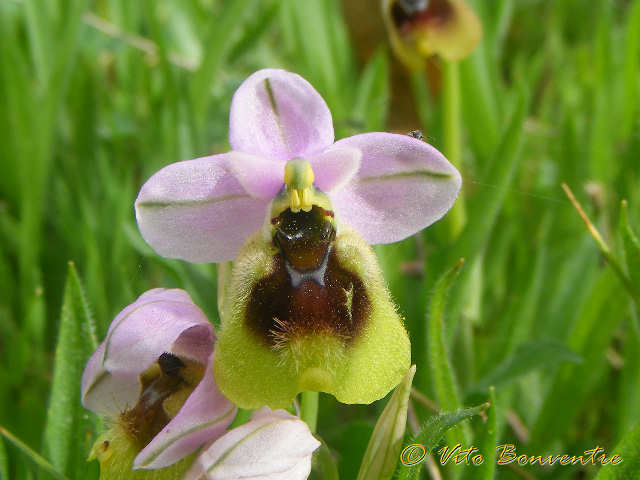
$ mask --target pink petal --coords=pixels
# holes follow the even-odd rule
[[[200,465],[194,468],[194,472],[204,472],[208,480],[229,480],[233,479],[304,480],[310,474],[312,453],[321,445],[311,434],[306,424],[299,419],[281,410],[275,412],[265,408],[255,413],[251,421],[230,431],[215,442],[200,455],[196,461]]]
[[[389,243],[401,240],[419,231],[441,218],[451,207],[457,197],[461,184],[460,174],[438,150],[426,143],[406,135],[386,133],[369,133],[346,138],[335,143],[338,147],[348,146],[359,148],[363,154],[360,167],[352,182],[343,188],[332,193],[331,198],[338,218],[358,230],[369,244]]]
[[[283,186],[285,162],[239,152],[230,152],[228,155],[227,168],[241,184],[247,193],[254,197],[266,199],[270,201],[280,190]]]
[[[226,154],[175,163],[167,166],[156,173],[143,185],[136,200],[136,217],[141,234],[157,253],[165,257],[182,259],[193,262],[219,262],[232,260],[245,240],[263,224],[268,201],[260,198],[253,198],[227,169],[226,164],[234,160],[234,151]]]
[[[82,403],[84,407],[99,414],[114,418],[121,412],[135,404],[139,395],[140,386],[137,374],[122,374],[115,377],[106,371],[102,363],[104,352],[104,341],[89,359],[83,373],[81,386],[82,396]]]
[[[245,80],[234,94],[231,105],[229,127],[229,141],[232,149],[272,159],[287,160],[297,157],[308,157],[320,152],[333,143],[334,133],[330,111],[322,98],[309,83],[297,74],[275,69],[264,69],[253,74]]]
[[[188,294],[182,290],[155,289],[147,292],[117,315],[109,327],[104,345],[103,367],[112,374],[139,374],[151,365],[163,352],[171,352],[175,343],[183,354],[190,349],[184,345],[186,340],[179,338],[184,334],[194,347],[191,355],[193,359],[205,363],[213,348],[213,328],[202,311],[192,301]]]
[[[138,455],[134,461],[134,468],[153,469],[165,467],[172,464],[191,453],[205,443],[220,437],[231,423],[237,411],[236,407],[224,397],[216,386],[210,360],[202,380],[194,390],[178,413]]]
[[[320,154],[310,158],[308,160],[312,167],[315,179],[314,184],[321,190],[325,192],[329,192],[335,189],[339,189],[349,183],[359,169],[362,155],[361,151],[355,148],[349,147],[331,147]]]

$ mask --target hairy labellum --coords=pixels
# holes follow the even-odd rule
[[[96,458],[101,464],[101,480],[122,478],[163,479],[180,478],[192,461],[186,459],[162,471],[138,472],[131,471],[133,460],[138,454],[169,422],[177,413],[203,376],[205,368],[202,364],[188,359],[182,359],[173,353],[162,353],[157,361],[140,375],[140,394],[138,400],[134,406],[123,411],[114,425],[97,439],[93,447],[90,458]]]
[[[273,258],[273,271],[253,285],[246,309],[247,326],[270,346],[282,346],[294,336],[313,334],[329,334],[342,339],[348,344],[359,333],[369,313],[370,305],[365,286],[358,277],[341,266],[334,249],[335,233],[332,213],[315,205],[310,212],[293,213],[288,209],[272,221],[275,228],[274,242],[280,250]]]
[[[191,360],[182,360],[178,356],[164,352],[157,361],[140,375],[141,389],[139,399],[135,405],[121,413],[120,420],[122,426],[138,444],[141,449],[151,441],[169,422],[201,379],[204,372],[204,366]]]
[[[273,408],[287,407],[299,391],[312,390],[331,393],[344,403],[369,403],[383,396],[396,385],[409,366],[410,352],[408,337],[391,301],[372,250],[357,233],[344,225],[337,231],[335,218],[322,197],[308,211],[293,212],[290,208],[273,210],[269,238],[260,232],[253,236],[241,251],[236,262],[224,309],[229,314],[223,321],[213,368],[222,393],[243,408],[255,408],[265,404]]]

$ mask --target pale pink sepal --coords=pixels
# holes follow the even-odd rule
[[[334,142],[334,134],[331,114],[323,99],[307,81],[296,74],[276,69],[263,69],[249,76],[240,86],[233,96],[230,112],[229,127],[229,142],[233,150],[240,151],[268,158],[286,161],[296,157],[309,157],[322,151]]]
[[[252,196],[226,167],[234,158],[234,152],[228,153],[170,164],[156,173],[143,185],[135,202],[136,218],[142,236],[157,253],[165,257],[182,259],[192,262],[219,262],[232,260],[247,237],[262,226],[269,200]]]
[[[336,147],[355,147],[362,151],[360,167],[350,183],[331,194],[331,200],[340,219],[356,229],[369,244],[389,243],[401,240],[421,230],[441,218],[451,207],[457,197],[461,184],[460,174],[437,149],[422,141],[406,135],[386,133],[368,133],[346,138],[335,143]]]

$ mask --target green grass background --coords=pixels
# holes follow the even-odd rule
[[[338,0],[162,0],[0,0],[0,425],[11,433],[0,438],[0,479],[31,479],[57,476],[32,452],[37,452],[68,478],[97,478],[97,465],[84,462],[101,422],[79,405],[79,382],[84,363],[116,313],[149,287],[185,287],[213,322],[217,322],[216,265],[194,265],[159,257],[140,239],[132,207],[138,189],[151,174],[168,163],[227,150],[227,119],[231,95],[246,76],[263,67],[280,67],[302,74],[324,96],[332,112],[338,138],[365,131],[384,130],[390,99],[390,53],[384,37],[369,39],[380,48],[367,64],[360,65]],[[627,199],[630,226],[640,231],[640,0],[478,0],[472,3],[484,23],[484,43],[460,67],[463,145],[462,168],[468,221],[460,236],[452,239],[446,220],[401,243],[376,248],[389,285],[409,328],[417,372],[414,387],[446,410],[486,402],[490,385],[495,385],[496,443],[514,442],[523,454],[580,453],[599,444],[611,452],[640,419],[640,329],[633,299],[605,261],[560,187],[562,181],[570,185],[627,273],[636,292],[640,290],[638,253],[629,242],[624,252],[619,201]],[[341,405],[322,395],[318,431],[330,448],[342,479],[355,479],[371,430],[385,402],[367,406]],[[443,478],[594,478],[597,467],[498,467],[495,472],[464,467],[442,469]],[[427,88],[425,76],[415,76],[405,93],[417,96],[428,141],[443,148],[440,96]],[[478,418],[450,435],[479,444],[488,427]],[[462,257],[467,260],[448,295],[435,281]],[[625,439],[627,478],[640,478],[631,466],[640,449],[636,434]],[[414,399],[413,409],[420,422],[433,412]],[[19,449],[9,434],[26,444]]]

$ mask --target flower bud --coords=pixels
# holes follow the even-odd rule
[[[465,0],[382,0],[383,16],[394,52],[407,67],[413,70],[422,69],[426,57],[436,54],[447,60],[460,60],[470,55],[482,38],[482,26],[478,18],[468,5]]]

